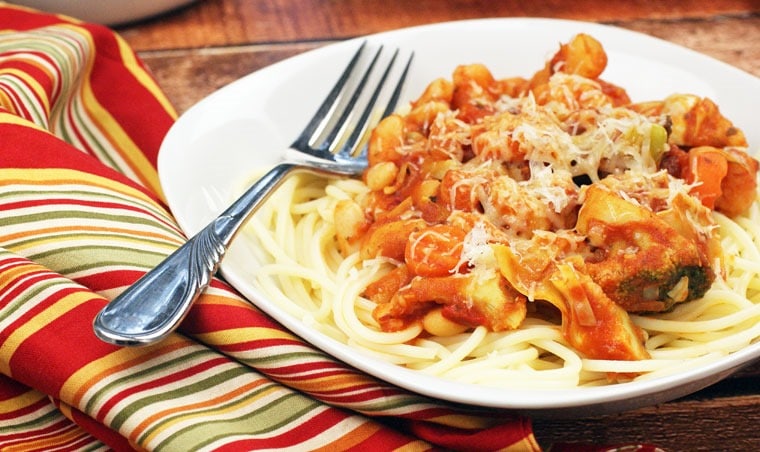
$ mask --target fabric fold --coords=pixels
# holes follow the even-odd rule
[[[0,3],[0,373],[0,425],[0,446],[44,450],[60,443],[63,449],[166,450],[332,449],[423,450],[469,448],[475,440],[486,450],[538,450],[528,419],[508,412],[459,406],[413,394],[362,373],[334,359],[299,339],[253,306],[222,281],[216,279],[190,312],[178,333],[153,347],[122,348],[99,341],[91,330],[93,317],[111,299],[186,240],[163,202],[155,166],[161,140],[177,115],[138,57],[117,34],[104,27]]]

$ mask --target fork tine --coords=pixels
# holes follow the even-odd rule
[[[369,119],[374,109],[375,104],[395,63],[399,53],[398,48],[394,53],[387,65],[374,91],[351,134],[337,154],[342,157],[349,157],[355,152],[357,144],[361,141],[371,124]],[[413,52],[409,57],[393,89],[383,112],[380,118],[384,118],[394,112],[399,99],[414,56]],[[366,147],[362,151],[362,155],[365,151]]]
[[[373,71],[376,64],[383,49],[383,46],[379,46],[372,59],[355,88],[334,126],[329,133],[323,140],[321,145],[316,148],[321,152],[329,152],[336,140],[348,123],[348,119],[351,114],[353,109],[361,95],[368,80]]]
[[[343,89],[366,46],[365,40],[357,50],[340,76],[338,80],[326,97],[309,122],[296,139],[291,146],[297,149],[307,149],[313,136],[320,130],[324,128],[332,110],[341,96],[340,95]]]
[[[412,63],[414,56],[414,52],[412,52],[407,60],[407,62],[399,78],[383,113],[382,117],[385,117],[393,113],[395,110]]]

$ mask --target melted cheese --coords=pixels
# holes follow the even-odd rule
[[[457,267],[465,263],[470,268],[470,272],[475,275],[477,281],[483,281],[492,278],[496,273],[497,269],[496,260],[493,249],[490,245],[492,238],[488,231],[485,222],[481,221],[474,225],[472,229],[466,234],[462,247],[460,260]]]

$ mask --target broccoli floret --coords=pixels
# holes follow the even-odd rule
[[[647,311],[654,312],[670,311],[677,303],[690,301],[702,297],[709,288],[714,280],[715,275],[711,268],[695,265],[686,265],[684,266],[675,266],[669,271],[650,271],[644,270],[630,278],[621,281],[609,296],[630,311],[643,312]]]
[[[577,230],[585,235],[591,251],[585,261],[591,277],[610,298],[629,312],[661,312],[671,309],[677,303],[691,300],[703,296],[715,278],[710,258],[695,240],[682,234],[676,228],[647,208],[624,198],[619,193],[603,189],[589,189],[587,199],[579,215]]]

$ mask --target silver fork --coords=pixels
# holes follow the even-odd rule
[[[367,130],[394,110],[412,60],[410,55],[390,93],[382,116],[374,115],[375,107],[398,56],[398,49],[394,52],[384,70],[374,71],[383,48],[378,48],[364,72],[357,73],[357,83],[354,72],[367,46],[364,42],[353,56],[348,65],[313,117],[288,150],[285,161],[277,165],[262,177],[220,215],[152,270],[108,304],[96,317],[93,324],[95,334],[104,341],[120,345],[145,345],[160,341],[176,329],[189,311],[191,305],[209,284],[234,236],[247,219],[281,183],[285,176],[298,169],[333,175],[355,175],[361,173],[367,165],[366,147],[360,152]],[[361,95],[374,72],[380,73],[375,89],[368,95]],[[366,105],[357,119],[354,109],[358,101],[366,98]],[[351,94],[352,81],[355,86]]]

